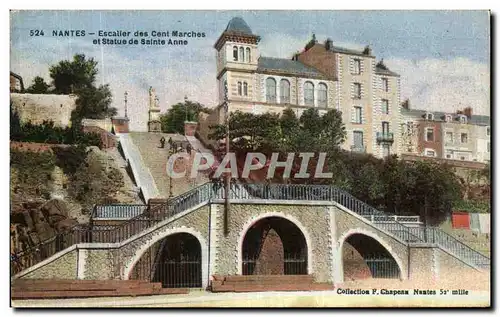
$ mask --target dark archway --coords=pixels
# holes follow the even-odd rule
[[[351,234],[344,242],[342,251],[342,256],[344,276],[344,280],[356,280],[372,278],[401,278],[401,271],[396,261],[383,245],[373,238],[363,234]]]
[[[308,260],[307,244],[304,235],[298,227],[293,223],[286,219],[278,217],[270,217],[259,220],[246,233],[243,241],[242,250],[242,275],[303,275],[307,274]]]
[[[201,245],[196,237],[187,233],[176,233],[165,238],[157,242],[142,255],[130,273],[130,279],[134,279],[147,280],[153,282],[162,282],[162,287],[169,288],[202,288]]]

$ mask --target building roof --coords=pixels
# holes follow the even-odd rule
[[[400,76],[400,75],[392,71],[387,68],[384,68],[377,65],[377,67],[375,69],[375,73],[380,74],[391,76]]]
[[[335,52],[349,54],[362,55],[371,56],[369,55],[363,54],[363,51],[359,50],[351,49],[346,48],[333,45],[332,44],[329,48],[330,51]]]
[[[279,58],[263,57],[261,56],[258,61],[258,66],[257,71],[271,71],[282,72],[292,74],[300,74],[305,76],[318,77],[326,77],[323,73],[312,67],[306,65],[298,61],[287,59]]]
[[[250,28],[246,22],[240,17],[233,17],[229,22],[225,30],[225,32],[230,32],[243,34],[248,35],[253,35],[253,34]]]
[[[408,109],[402,108],[402,114],[406,116],[417,118],[424,118],[427,113],[432,113],[434,116],[434,121],[445,121],[446,114],[452,116],[452,122],[459,121],[460,114],[454,113],[450,113],[438,111],[432,111],[417,109]],[[478,115],[473,115],[466,121],[469,123],[474,125],[478,125],[489,126],[490,124],[490,116]]]

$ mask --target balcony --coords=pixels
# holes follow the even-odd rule
[[[390,132],[377,132],[376,139],[378,143],[393,143],[394,141],[394,134]]]
[[[351,145],[351,150],[352,152],[365,153],[366,151],[366,147],[363,145]]]

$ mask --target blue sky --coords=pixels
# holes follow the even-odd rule
[[[147,113],[147,90],[150,85],[156,88],[162,110],[188,96],[211,107],[216,103],[215,52],[213,45],[232,17],[241,16],[262,39],[259,46],[261,55],[288,58],[296,51],[302,49],[314,32],[320,42],[330,37],[336,45],[357,48],[370,44],[378,58],[383,58],[390,67],[401,75],[403,97],[409,97],[414,108],[454,111],[470,105],[477,114],[489,114],[489,62],[490,40],[489,15],[487,11],[22,11],[11,13],[11,70],[23,76],[27,86],[35,75],[40,75],[49,81],[48,67],[79,52],[94,58],[99,62],[99,83],[109,83],[114,96],[114,104],[123,114],[123,92],[129,92],[129,114],[133,128],[139,130],[146,129]],[[51,37],[51,31],[61,29],[86,30],[86,33],[101,30],[148,31],[165,31],[170,30],[205,32],[206,38],[191,39],[188,46],[101,46],[92,44],[93,36],[66,38]],[[45,37],[29,37],[31,29],[44,29]]]

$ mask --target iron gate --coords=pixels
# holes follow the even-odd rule
[[[379,257],[372,257],[364,260],[369,268],[373,278],[400,278],[400,271],[398,265],[395,260],[391,258]]]
[[[201,288],[202,284],[201,280],[202,276],[201,269],[201,259],[198,257],[184,257],[186,258],[162,261],[156,265],[152,282],[161,282],[163,288]]]
[[[291,255],[285,255],[284,262],[284,275],[307,275],[307,258],[299,256]],[[253,275],[255,270],[256,262],[257,261],[256,257],[251,257],[247,255],[244,258],[242,262],[242,275]]]

